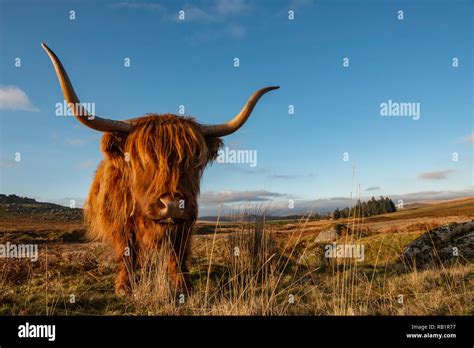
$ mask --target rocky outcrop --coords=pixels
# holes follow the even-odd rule
[[[37,221],[74,222],[83,222],[83,216],[82,209],[66,207],[56,204],[43,202],[39,202],[34,199],[25,197],[20,197],[16,195],[8,195],[0,194],[0,219],[6,221],[17,218],[28,218],[31,220]]]
[[[326,230],[320,232],[315,239],[316,244],[317,243],[325,243],[334,241],[338,239],[341,235],[340,231],[334,226],[332,226],[332,227]]]
[[[447,265],[459,262],[463,263],[465,262],[474,261],[474,220],[466,223],[453,223],[436,228],[428,232],[411,242],[404,250],[402,256],[402,261],[405,265],[414,266],[418,268],[425,268],[439,264]]]
[[[5,204],[23,204],[27,203],[31,204],[38,203],[35,199],[26,197],[21,197],[13,194],[11,195],[0,194],[0,203]]]

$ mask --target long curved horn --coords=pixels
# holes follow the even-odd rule
[[[129,132],[133,130],[133,126],[125,122],[107,119],[92,115],[81,105],[68,76],[61,62],[52,50],[43,42],[41,45],[48,55],[52,62],[56,72],[64,97],[75,117],[84,125],[95,130],[106,132]]]
[[[247,102],[238,115],[228,122],[224,124],[212,125],[201,125],[204,136],[211,136],[216,137],[225,136],[235,132],[246,122],[253,110],[255,106],[261,97],[268,92],[279,88],[279,86],[271,86],[259,90],[252,95]]]

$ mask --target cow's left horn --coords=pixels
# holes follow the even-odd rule
[[[67,74],[61,62],[55,54],[46,44],[42,43],[42,45],[52,62],[59,80],[62,92],[67,103],[76,118],[84,125],[95,130],[106,132],[129,132],[133,130],[133,126],[131,124],[121,121],[112,120],[103,118],[89,114],[87,110],[81,105]]]
[[[224,124],[214,125],[201,125],[204,136],[211,136],[216,137],[225,136],[233,133],[239,129],[246,121],[249,117],[253,110],[255,106],[261,97],[268,92],[279,88],[279,86],[271,86],[259,90],[253,94],[238,115],[228,122]]]

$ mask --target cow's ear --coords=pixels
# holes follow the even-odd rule
[[[118,166],[120,162],[124,160],[124,147],[127,135],[123,134],[109,133],[105,133],[102,138],[101,143],[101,149],[107,159],[111,160],[114,165]]]
[[[215,137],[206,137],[206,142],[208,149],[208,162],[215,160],[217,158],[217,154],[218,150],[222,147],[223,143],[222,139]]]

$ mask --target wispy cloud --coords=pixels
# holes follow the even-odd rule
[[[289,180],[298,178],[304,175],[288,174],[272,174],[272,171],[269,169],[261,167],[252,167],[235,165],[229,166],[231,165],[222,164],[222,167],[227,171],[241,174],[250,175],[264,176],[271,180]],[[314,177],[314,174],[310,173],[306,176],[310,177]]]
[[[247,32],[246,28],[242,25],[231,21],[234,18],[245,15],[249,12],[250,6],[247,1],[241,0],[222,0],[215,1],[210,5],[206,6],[188,5],[184,6],[183,10],[185,11],[186,21],[204,24],[214,24],[221,27],[219,29],[208,27],[196,30],[189,38],[189,42],[194,45],[215,41],[228,37],[238,40],[244,38]],[[178,17],[173,15],[173,20],[177,21]]]
[[[245,27],[239,25],[233,24],[227,24],[224,28],[217,30],[214,28],[201,29],[193,31],[193,33],[187,38],[187,42],[191,45],[198,45],[217,41],[229,37],[235,39],[241,39],[245,36],[246,32]]]
[[[463,142],[470,143],[474,143],[474,133],[472,134],[471,134],[463,138]]]
[[[337,208],[343,208],[355,204],[355,201],[349,197],[339,197],[325,198],[313,200],[299,200],[286,194],[266,191],[264,190],[257,190],[255,191],[235,191],[207,192],[203,193],[200,199],[200,216],[211,215],[216,215],[219,210],[219,204],[224,203],[224,213],[228,210],[233,211],[234,204],[242,202],[249,203],[254,203],[262,210],[269,211],[276,215],[280,215],[303,214],[309,212],[330,212]],[[474,196],[474,188],[455,191],[426,191],[387,195],[396,203],[401,200],[406,204],[417,202],[430,202],[447,200]],[[49,199],[42,197],[32,197],[40,201],[51,202],[67,206],[69,206],[71,198],[75,201],[76,207],[82,207],[84,202],[84,197],[66,197],[58,199]],[[293,209],[288,209],[288,199],[295,199]],[[357,198],[363,201],[370,199],[369,196]]]
[[[365,191],[376,191],[381,189],[380,186],[373,186],[366,188]]]
[[[261,167],[255,166],[257,167],[248,167],[248,165],[230,165],[226,164],[216,163],[216,167],[218,165],[222,167],[225,171],[233,172],[250,175],[261,175],[265,174],[269,172],[269,170]]]
[[[5,110],[28,111],[40,111],[32,103],[29,98],[27,94],[21,89],[19,87],[10,85],[11,86],[0,86],[0,110]]]
[[[227,21],[231,17],[241,16],[249,13],[251,7],[246,0],[216,0],[207,5],[198,6],[193,4],[188,4],[183,7],[186,17],[186,21],[207,22],[220,22]],[[175,20],[177,20],[177,16],[175,16]]]
[[[441,171],[435,171],[422,173],[418,176],[422,179],[429,180],[440,180],[447,179],[448,175],[455,171],[451,170],[439,170]]]
[[[337,208],[341,209],[355,204],[357,199],[364,201],[370,200],[370,196],[361,196],[356,199],[348,197],[340,197],[324,198],[312,200],[303,200],[286,194],[264,191],[251,191],[247,192],[210,192],[204,193],[200,200],[201,207],[200,212],[200,216],[211,215],[215,215],[220,210],[219,205],[224,202],[222,213],[234,211],[239,202],[249,203],[252,207],[252,202],[261,210],[271,211],[275,215],[281,215],[304,214],[310,212],[331,212]],[[400,199],[406,204],[417,202],[427,202],[440,201],[474,196],[474,189],[469,189],[454,191],[430,191],[414,192],[402,194],[391,194],[383,195],[391,198],[396,204]],[[293,208],[289,208],[289,199],[293,200]]]
[[[111,7],[116,8],[134,9],[141,10],[163,11],[167,10],[166,9],[162,4],[153,3],[149,2],[138,2],[122,1],[124,2],[120,2],[112,4],[111,3]]]
[[[185,5],[183,9],[183,10],[185,14],[186,21],[190,21],[191,22],[195,21],[200,22],[211,22],[218,21],[218,19],[209,12],[197,6],[193,5]],[[173,16],[173,18],[172,19],[177,21],[179,20],[177,16]]]
[[[243,26],[235,24],[229,24],[231,25],[227,26],[227,33],[232,37],[236,39],[240,39],[244,37],[246,33],[246,29]]]
[[[205,192],[201,195],[200,200],[200,204],[214,204],[240,202],[256,202],[269,201],[276,198],[281,197],[286,195],[281,193],[271,192],[264,190],[258,190],[254,191],[225,191],[217,192],[211,191]]]
[[[95,142],[99,141],[100,137],[101,136],[96,135],[92,135],[92,136],[77,138],[68,138],[65,140],[67,144],[74,146],[82,146],[91,142]],[[57,139],[57,134],[56,137]]]
[[[312,0],[291,0],[290,3],[289,8],[295,10],[293,9],[298,9],[306,7],[313,5],[314,1]]]
[[[9,168],[13,168],[15,165],[15,161],[11,160],[0,160],[0,168],[4,169]]]
[[[247,13],[251,8],[249,4],[246,0],[216,0],[214,6],[216,13],[226,16],[229,15],[239,15]]]
[[[247,0],[213,0],[198,5],[191,3],[186,3],[180,8],[175,8],[171,9],[162,4],[158,4],[149,2],[137,2],[125,1],[112,4],[110,7],[117,9],[123,9],[153,11],[159,13],[164,21],[181,22],[179,16],[179,11],[184,10],[185,22],[190,23],[197,23],[202,25],[217,24],[221,26],[220,28],[194,28],[192,35],[188,36],[188,40],[192,45],[215,41],[226,37],[230,37],[234,39],[242,39],[246,34],[246,28],[239,24],[231,22],[233,19],[250,13],[251,6]]]
[[[467,190],[453,191],[428,191],[414,192],[402,194],[391,194],[383,195],[392,199],[396,203],[401,199],[405,204],[409,203],[428,201],[438,201],[454,199],[473,196],[474,194],[474,189],[465,189]],[[355,201],[349,197],[335,197],[333,198],[302,201],[295,201],[295,207],[293,211],[299,213],[311,211],[319,211],[323,212],[332,211],[337,208],[344,208],[355,204]],[[285,208],[286,201],[282,205],[282,213],[293,213]],[[370,199],[369,195],[356,198],[362,201],[366,201]]]
[[[293,179],[297,177],[294,175],[275,174],[274,174],[273,175],[269,175],[268,178],[270,179],[281,180],[279,179],[286,180]]]
[[[223,22],[232,17],[248,14],[251,7],[247,0],[215,0],[198,5],[187,3],[177,10],[178,9],[171,10],[164,5],[146,1],[140,2],[124,1],[111,4],[110,7],[118,9],[122,9],[143,10],[161,12],[164,16],[164,18],[175,21],[179,21],[178,15],[180,10],[183,10],[185,14],[185,20],[191,22]]]
[[[79,139],[78,138],[74,139],[68,139],[66,140],[68,144],[73,145],[83,145],[87,143],[87,140],[83,139]]]
[[[91,160],[87,160],[80,162],[76,164],[75,168],[80,169],[88,169],[93,167],[94,166],[94,162]]]
[[[425,191],[408,193],[397,195],[388,195],[395,202],[401,199],[406,203],[428,201],[434,201],[447,200],[474,196],[474,189],[471,188],[469,189],[454,191]]]

